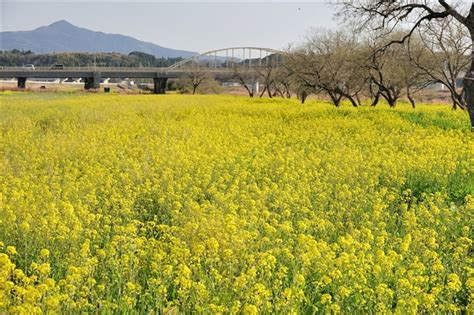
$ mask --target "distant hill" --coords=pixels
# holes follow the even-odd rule
[[[28,31],[0,32],[0,50],[11,50],[15,49],[27,51],[28,50],[38,53],[65,52],[113,52],[125,54],[136,51],[144,52],[153,55],[157,57],[172,58],[182,57],[186,58],[196,54],[195,52],[179,50],[164,47],[151,43],[138,40],[132,37],[118,34],[108,34],[90,30],[73,25],[65,20],[61,20],[52,24]]]

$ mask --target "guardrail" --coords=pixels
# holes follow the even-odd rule
[[[94,72],[153,72],[157,73],[176,72],[189,72],[190,68],[196,71],[196,67],[180,67],[176,68],[162,67],[64,67],[60,69],[52,67],[35,67],[35,69],[28,68],[24,67],[0,67],[0,72],[14,71],[29,72],[33,73],[42,71],[55,72],[85,71]],[[220,72],[229,71],[235,68],[252,69],[247,66],[236,67],[216,66],[203,66],[198,68],[207,71],[216,72]]]
[[[96,67],[92,66],[80,67],[64,67],[60,68],[50,67],[36,67],[33,69],[26,67],[16,67],[4,66],[0,68],[0,72],[1,70],[8,71],[65,71],[98,71],[96,72],[105,71],[147,71],[160,72],[165,71],[169,68],[165,67]]]

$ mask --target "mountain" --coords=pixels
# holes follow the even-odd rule
[[[0,32],[0,50],[30,50],[36,53],[65,52],[115,52],[125,54],[135,51],[139,51],[160,57],[189,57],[196,54],[195,52],[173,49],[164,47],[151,43],[138,40],[132,37],[118,34],[108,34],[90,30],[73,25],[65,20],[61,20],[46,26],[29,31]]]

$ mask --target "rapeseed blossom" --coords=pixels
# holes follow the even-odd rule
[[[270,313],[286,314],[313,313],[474,313],[473,221],[474,205],[474,141],[467,125],[465,113],[434,105],[420,105],[415,111],[402,105],[398,108],[334,108],[322,102],[309,102],[303,106],[292,100],[250,99],[226,96],[136,96],[9,93],[0,97],[0,313],[19,314],[62,313],[213,313],[247,314]]]

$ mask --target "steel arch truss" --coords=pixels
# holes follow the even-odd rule
[[[240,67],[249,68],[264,67],[270,65],[277,67],[282,64],[284,52],[282,51],[269,48],[257,47],[230,47],[221,49],[208,51],[183,60],[168,67],[168,70],[175,70],[195,67],[213,69],[222,69]]]

